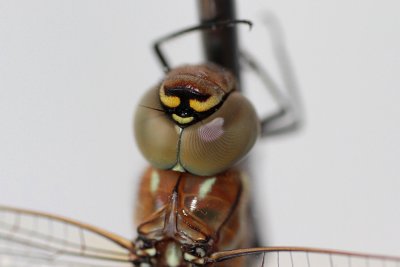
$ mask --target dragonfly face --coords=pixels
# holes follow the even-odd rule
[[[136,141],[142,153],[153,166],[160,169],[171,169],[177,171],[184,171],[203,176],[212,175],[225,171],[244,156],[249,151],[256,141],[260,129],[259,120],[253,107],[249,101],[235,90],[235,80],[229,72],[213,64],[203,64],[205,65],[186,66],[175,69],[168,73],[162,83],[148,92],[142,99],[136,112],[134,126]]]
[[[236,89],[236,83],[234,78],[231,73],[213,64],[193,66],[185,66],[171,70],[166,76],[159,89],[160,101],[164,110],[179,127],[184,128],[202,120],[214,113],[223,103],[230,93]]]

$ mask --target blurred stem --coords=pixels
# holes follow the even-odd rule
[[[205,56],[207,61],[216,63],[230,70],[234,74],[237,79],[238,83],[240,83],[239,56],[238,40],[237,27],[228,27],[219,29],[202,32],[203,47]],[[208,23],[217,21],[236,20],[235,4],[235,0],[198,0],[200,23]]]

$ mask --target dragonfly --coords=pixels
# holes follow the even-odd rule
[[[238,24],[251,24],[247,21],[224,21],[216,23],[203,24],[185,29],[162,38],[155,43],[155,50],[166,73],[162,82],[149,90],[141,100],[135,116],[135,135],[140,150],[151,164],[141,179],[135,217],[138,237],[133,241],[94,226],[59,216],[29,210],[0,206],[0,266],[169,266],[173,267],[182,266],[297,266],[317,267],[374,266],[400,266],[400,258],[394,257],[322,249],[291,247],[251,247],[257,245],[257,234],[253,226],[249,196],[249,177],[235,165],[249,152],[259,135],[268,136],[292,130],[300,124],[294,106],[280,91],[269,75],[246,52],[241,55],[243,63],[256,72],[269,89],[279,108],[274,114],[259,119],[252,104],[243,95],[238,93],[235,78],[228,70],[211,63],[170,68],[160,46],[165,42],[188,32],[228,27]]]

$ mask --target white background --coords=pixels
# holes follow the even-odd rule
[[[194,1],[185,0],[155,1],[136,1],[74,0],[68,1],[16,0],[0,2],[0,203],[60,214],[103,227],[128,237],[133,236],[131,221],[136,182],[147,164],[138,151],[132,138],[131,119],[134,108],[143,92],[162,78],[162,72],[150,49],[151,42],[162,35],[197,23]],[[268,59],[266,31],[258,21],[266,10],[272,10],[284,26],[288,46],[296,69],[306,113],[306,124],[301,132],[286,137],[260,141],[250,158],[254,164],[258,221],[263,226],[263,236],[269,245],[300,245],[344,249],[400,255],[400,166],[399,162],[400,146],[400,36],[399,1],[395,0],[311,0],[299,1],[291,0],[247,1],[241,0],[238,6],[240,17],[255,21],[254,30],[241,30],[242,44],[267,66],[274,64]],[[167,51],[174,64],[197,61],[201,55],[196,44],[196,36],[188,36]],[[261,93],[261,88],[247,88]],[[257,101],[254,105],[259,106],[264,102]]]

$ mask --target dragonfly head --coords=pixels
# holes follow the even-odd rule
[[[145,157],[154,167],[165,170],[183,171],[202,176],[211,176],[222,172],[229,168],[246,155],[254,144],[259,134],[260,122],[253,106],[245,97],[236,90],[236,81],[230,72],[214,64],[205,64],[201,65],[185,66],[171,70],[160,84],[148,91],[141,100],[135,115],[134,130],[137,143],[139,148]]]

